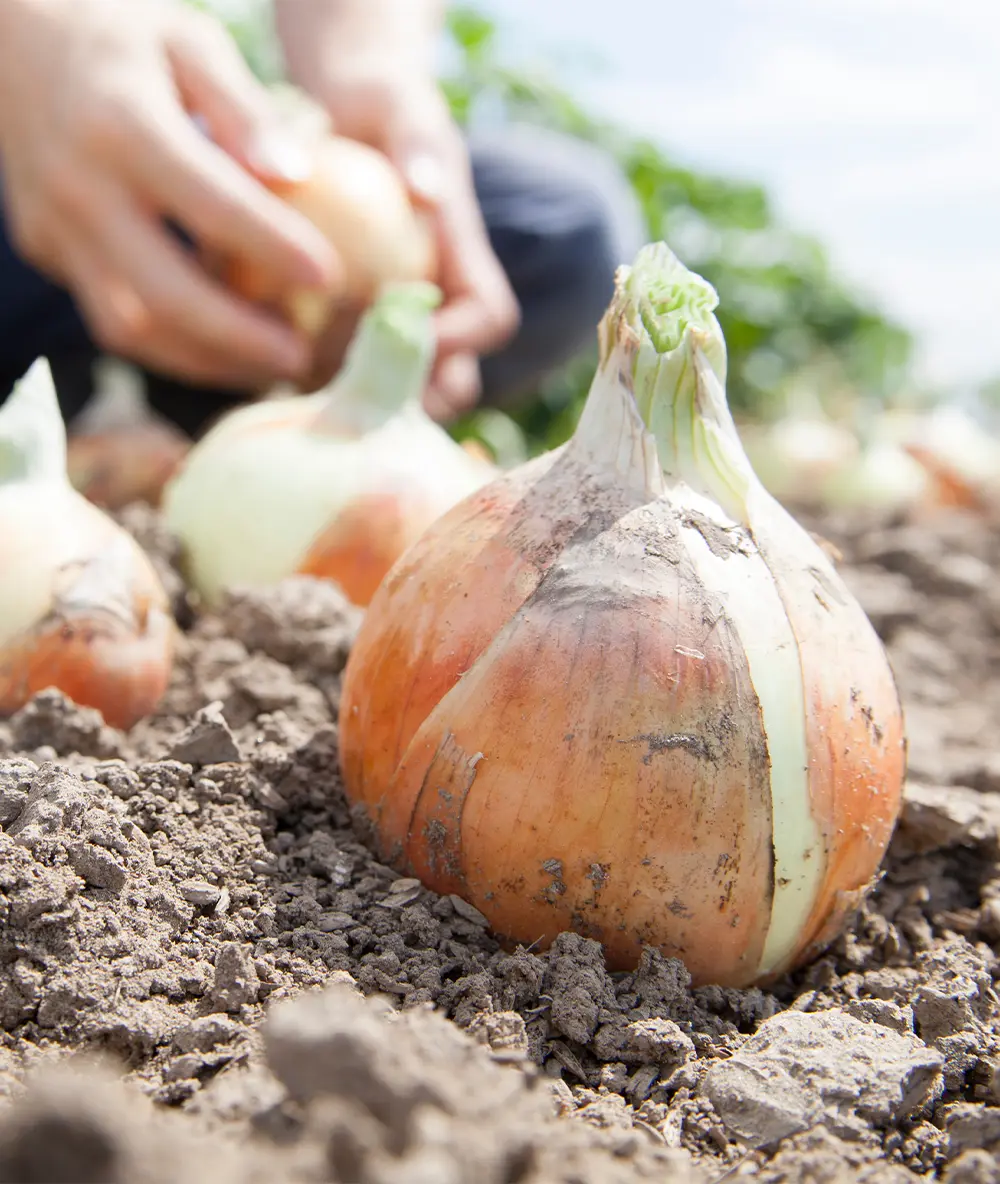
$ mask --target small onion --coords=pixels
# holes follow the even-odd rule
[[[901,708],[886,654],[869,621],[824,552],[761,485],[744,454],[725,397],[726,355],[713,289],[657,243],[621,271],[600,331],[600,363],[576,431],[569,443],[501,476],[444,515],[396,564],[371,602],[346,668],[340,715],[341,768],[348,797],[367,812],[382,858],[441,893],[459,895],[482,912],[499,938],[540,948],[566,929],[597,938],[612,968],[633,968],[645,944],[682,959],[697,982],[745,987],[799,965],[834,937],[875,876],[900,808],[905,759]]]
[[[747,424],[741,431],[744,448],[758,478],[774,497],[786,503],[808,504],[818,499],[820,484],[828,478],[834,478],[856,461],[860,450],[856,435],[847,428],[816,415],[794,415],[770,424]]]
[[[66,473],[66,435],[47,361],[38,360],[0,409],[0,716],[11,715],[38,691],[54,686],[78,704],[99,709],[108,724],[126,729],[155,709],[170,679],[176,633],[166,593],[147,556],[126,531],[72,488]]]
[[[67,468],[71,485],[96,506],[114,511],[136,502],[144,502],[155,507],[159,506],[164,486],[180,465],[190,446],[189,438],[165,425],[155,421],[72,435],[68,443]]]
[[[342,369],[330,388],[309,396],[284,396],[245,406],[224,417],[196,444],[164,492],[164,520],[182,544],[188,578],[206,603],[216,604],[226,587],[268,585],[298,573],[336,581],[355,604],[366,605],[387,571],[409,545],[442,513],[496,475],[495,466],[463,449],[423,411],[422,398],[434,351],[432,313],[441,296],[435,286],[421,283],[387,287],[361,323]]]

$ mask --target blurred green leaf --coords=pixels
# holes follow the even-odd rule
[[[493,22],[472,8],[457,7],[450,10],[447,16],[447,31],[458,47],[465,55],[468,62],[484,61],[493,48],[496,34],[496,26]]]

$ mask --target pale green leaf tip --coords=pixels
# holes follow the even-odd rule
[[[343,426],[350,406],[371,426],[372,420],[400,410],[406,404],[420,401],[436,348],[432,314],[442,301],[442,292],[435,284],[425,282],[387,284],[363,316],[348,350],[343,368],[333,388],[324,422],[331,420]]]
[[[404,343],[422,347],[432,341],[432,314],[442,303],[443,296],[440,288],[430,282],[420,282],[388,284],[365,315],[365,322],[373,328],[384,330]]]
[[[29,368],[20,379],[16,381],[10,394],[0,409],[0,424],[9,423],[19,418],[18,412],[26,405],[33,405],[51,412],[58,408],[58,402],[50,366],[47,358],[39,357]]]
[[[0,408],[0,480],[44,476],[51,479],[64,478],[66,470],[66,431],[49,362],[40,357],[15,384],[11,393]]]
[[[709,282],[683,264],[666,243],[658,242],[642,247],[630,267],[621,268],[617,279],[618,301],[634,330],[645,333],[659,355],[669,354],[679,347],[689,330],[695,329],[721,340],[721,330],[714,315],[719,300],[717,292]]]

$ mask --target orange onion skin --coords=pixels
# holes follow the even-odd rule
[[[379,826],[389,783],[401,757],[424,719],[485,649],[505,621],[536,588],[559,544],[584,522],[580,507],[547,525],[538,517],[548,489],[543,478],[539,490],[530,491],[530,477],[549,468],[555,454],[548,454],[484,487],[436,520],[390,570],[367,608],[373,621],[382,623],[359,633],[345,677],[340,722],[341,758],[351,794],[364,803]],[[486,579],[497,589],[495,599],[469,595],[469,588],[481,587]],[[395,835],[385,849],[403,842]]]
[[[346,508],[314,542],[297,570],[296,574],[329,580],[338,584],[353,604],[364,607],[368,605],[388,571],[409,546],[437,516],[436,508],[418,494],[407,497],[392,493],[362,497]]]
[[[721,651],[702,663],[672,655],[675,646],[702,641],[701,605],[693,606],[686,629],[651,633],[648,620],[668,614],[681,595],[676,568],[664,559],[657,573],[641,555],[632,556],[656,594],[638,595],[604,614],[585,610],[574,595],[564,610],[545,599],[533,613],[532,600],[562,549],[587,524],[594,500],[615,513],[642,512],[613,486],[597,489],[569,465],[547,475],[562,484],[562,499],[544,475],[525,500],[517,478],[504,477],[442,519],[406,556],[371,603],[345,676],[340,717],[343,774],[350,797],[366,804],[384,857],[398,863],[437,892],[459,894],[484,912],[497,933],[547,945],[561,930],[572,929],[602,940],[610,967],[634,967],[643,943],[656,944],[664,907],[674,906],[672,953],[682,956],[696,980],[703,972],[698,951],[711,947],[712,981],[740,980],[761,955],[769,895],[771,816],[760,736],[731,735],[726,774],[704,779],[699,754],[672,750],[668,780],[655,747],[661,719],[668,714],[680,734],[697,731],[718,706],[726,682],[731,698],[742,692],[726,633],[715,636]],[[624,778],[637,787],[624,811],[599,793],[588,801],[578,789],[589,782],[612,787]],[[539,704],[530,673],[545,668],[566,693]],[[633,692],[621,720],[608,723],[605,705],[629,684]],[[637,829],[647,850],[669,852],[669,862],[634,859]],[[589,598],[599,602],[607,569],[597,562]],[[688,808],[693,784],[708,789],[697,813]],[[539,761],[544,761],[547,781],[543,794],[532,780]],[[748,793],[744,769],[757,762],[757,779]],[[507,592],[493,603],[481,594],[485,585]],[[556,537],[540,510],[555,509]],[[616,564],[621,572],[623,540],[615,540]],[[612,730],[634,742],[607,743]],[[661,640],[667,653],[649,652]]]
[[[874,880],[901,808],[906,753],[900,700],[883,644],[826,553],[762,487],[746,459],[725,398],[725,342],[714,314],[717,294],[661,244],[652,244],[616,276],[616,293],[599,329],[600,362],[574,436],[565,446],[494,480],[437,521],[391,570],[371,601],[345,670],[339,718],[342,774],[348,799],[367,813],[381,858],[440,892],[458,895],[480,910],[501,942],[543,948],[566,929],[599,940],[611,969],[631,969],[646,945],[683,960],[695,982],[737,987],[768,982],[806,961],[833,938]]]
[[[25,570],[34,563],[42,538],[52,586],[50,604],[29,627],[18,630],[0,646],[0,717],[15,713],[37,692],[54,686],[78,704],[98,709],[110,726],[126,730],[155,710],[169,683],[177,634],[166,593],[148,558],[125,532],[81,496],[68,489],[57,489],[53,500],[26,486],[19,513],[12,503],[13,490],[4,506],[4,555],[12,570]],[[105,583],[94,581],[95,594],[91,598],[74,594],[74,581],[90,564],[107,564],[114,566]]]
[[[642,505],[557,451],[506,474],[460,504],[433,525],[390,572],[369,607],[345,673],[340,715],[341,768],[349,799],[365,806],[382,857],[440,892],[459,894],[485,913],[499,937],[544,946],[565,928],[599,938],[612,968],[633,968],[644,943],[683,958],[696,981],[738,986],[765,979],[756,972],[773,892],[771,803],[763,779],[767,748],[758,717],[740,711],[754,692],[739,664],[740,642],[720,626],[706,638],[705,620],[725,620],[691,576],[678,582],[675,544],[654,517],[638,529]],[[905,757],[901,707],[879,643],[858,608],[845,637],[809,588],[809,597],[789,598],[791,621],[807,672],[846,646],[845,667],[871,672],[865,686],[833,703],[819,681],[807,692],[810,806],[823,834],[827,864],[820,893],[783,970],[802,964],[835,936],[870,881],[888,843],[900,806]],[[714,715],[718,751],[711,768],[681,741],[664,742],[663,719],[674,737],[703,734]],[[601,523],[607,535],[561,584],[553,570],[578,539],[597,532]],[[532,673],[541,670],[565,693],[539,700]],[[635,785],[635,794],[619,805],[591,786]],[[544,788],[531,781],[537,767],[545,768]],[[628,516],[630,531],[607,525]],[[726,712],[737,734],[726,736]]]
[[[0,717],[13,714],[38,692],[55,686],[79,706],[97,708],[110,726],[126,730],[155,711],[169,683],[169,665],[164,662],[165,650],[172,645],[165,620],[152,606],[137,605],[137,610],[147,614],[139,619],[139,631],[129,632],[97,613],[48,620],[14,644],[0,650]]]

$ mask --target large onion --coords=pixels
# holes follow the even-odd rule
[[[900,806],[905,761],[901,709],[886,655],[867,618],[821,549],[761,486],[742,450],[725,398],[726,355],[713,289],[659,244],[642,249],[632,269],[623,268],[600,332],[600,364],[575,435],[568,444],[502,476],[442,517],[392,569],[371,603],[346,670],[340,720],[343,779],[349,797],[367,810],[383,857],[438,891],[457,894],[478,907],[505,940],[543,946],[569,928],[601,940],[612,967],[632,967],[645,943],[684,960],[696,981],[745,986],[798,965],[834,936],[877,872]]]
[[[166,594],[148,558],[125,530],[69,486],[66,469],[66,436],[47,361],[38,360],[0,409],[0,715],[10,715],[41,689],[56,687],[78,704],[99,709],[110,725],[127,728],[154,710],[166,688],[172,665],[175,630]]]
[[[243,407],[224,417],[191,451],[163,493],[164,519],[183,545],[188,578],[207,603],[216,603],[227,585],[264,586],[295,573],[335,580],[355,603],[366,604],[389,568],[432,521],[495,474],[495,467],[463,449],[423,411],[422,397],[434,350],[431,316],[440,294],[432,285],[414,284],[387,287],[363,320],[342,370],[329,388],[310,396],[281,397]]]

